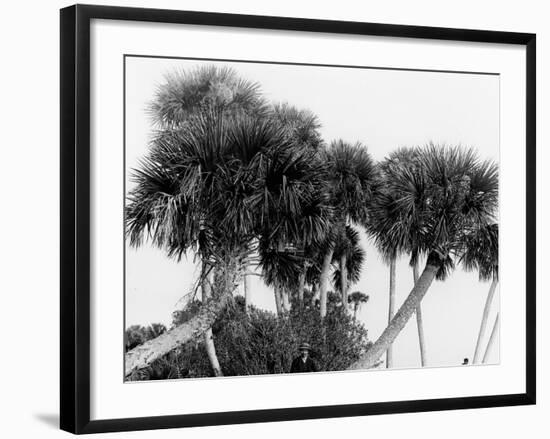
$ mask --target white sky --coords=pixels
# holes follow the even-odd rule
[[[288,103],[314,111],[322,123],[321,133],[327,142],[339,138],[352,142],[361,141],[377,161],[399,146],[421,145],[430,141],[476,147],[481,157],[499,160],[499,76],[447,73],[265,64],[219,62],[233,67],[243,77],[260,83],[265,96],[272,101]],[[429,366],[448,366],[461,364],[464,357],[472,358],[483,307],[490,284],[478,282],[477,273],[467,273],[458,268],[446,282],[434,282],[422,303]],[[178,307],[178,302],[190,289],[198,274],[192,255],[178,263],[165,257],[163,252],[146,245],[136,250],[127,246],[126,259],[126,325],[160,322],[169,326],[172,312]],[[129,57],[126,61],[126,185],[130,188],[129,174],[146,151],[152,128],[145,109],[165,74],[176,69],[191,69],[200,64],[211,64],[215,62]],[[363,232],[362,243],[367,255],[360,282],[352,286],[350,292],[358,290],[370,295],[370,300],[358,314],[374,342],[387,324],[389,270]],[[394,344],[394,367],[417,367],[420,363],[416,323],[414,315]],[[401,304],[411,290],[413,281],[407,258],[403,258],[397,265],[397,307]],[[256,276],[252,276],[253,301],[256,306],[275,311],[273,292]],[[489,320],[487,340],[499,305],[497,293]],[[498,343],[491,355],[490,362],[499,362]]]

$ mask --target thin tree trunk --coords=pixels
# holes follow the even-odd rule
[[[491,334],[482,361],[484,364],[487,363],[488,359],[496,340],[498,331],[499,319],[499,313],[497,313]]]
[[[348,309],[348,296],[347,275],[348,277],[347,268],[347,255],[343,254],[340,259],[340,271],[341,277],[340,281],[341,285],[340,285],[342,297],[342,303],[346,312]]]
[[[421,362],[421,366],[423,367],[427,366],[427,359],[425,339],[423,321],[422,313],[421,304],[419,303],[416,309],[416,318],[418,334]],[[413,267],[413,274],[414,286],[417,282],[419,277],[419,273],[418,260]]]
[[[390,261],[390,265],[389,270],[390,274],[389,279],[389,298],[388,321],[388,325],[390,324],[394,316],[395,312],[395,305],[396,271],[396,259],[394,256]],[[390,368],[393,367],[393,348],[391,343],[386,352],[386,368]]]
[[[290,311],[290,305],[289,294],[287,289],[283,287],[282,289],[281,287],[282,304],[284,312],[286,312]]]
[[[312,284],[311,293],[312,291],[312,305],[315,305],[315,303],[318,297],[318,289],[319,287],[317,282],[316,282]]]
[[[274,293],[276,309],[277,315],[279,316],[283,314],[283,309],[282,298],[280,288],[277,284],[274,287]]]
[[[410,319],[421,301],[427,292],[437,273],[438,267],[427,263],[424,269],[416,284],[407,298],[377,341],[372,345],[363,357],[352,365],[349,369],[366,369],[374,366],[378,360],[394,341]]]
[[[213,336],[212,329],[210,326],[204,333],[203,336],[206,350],[214,375],[218,377],[223,375],[216,352]],[[202,302],[206,303],[211,296],[211,289],[210,278],[211,276],[206,273],[207,269],[207,265],[203,262],[202,275],[202,282],[201,286],[202,292]]]
[[[496,277],[493,277],[485,303],[478,335],[473,359],[473,364],[479,364],[481,355],[481,345],[486,331],[490,309],[498,281]]]
[[[247,264],[246,266],[245,264],[244,269],[245,274],[242,276],[244,277],[243,282],[244,289],[245,307],[245,308],[248,313],[248,307],[252,304],[251,297],[251,287],[250,282],[252,277],[246,274],[248,268]]]
[[[307,268],[305,260],[303,264],[303,269],[301,273],[299,274],[298,291],[298,300],[300,307],[303,307],[304,296],[304,292],[306,276],[306,270]]]
[[[330,270],[330,265],[333,257],[334,249],[330,248],[325,254],[323,260],[319,283],[320,295],[320,312],[321,318],[326,317],[327,311],[327,303],[328,285]]]

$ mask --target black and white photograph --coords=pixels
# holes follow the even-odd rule
[[[473,367],[499,363],[499,106],[499,74],[330,65],[318,65],[126,55],[124,61],[125,206],[124,376],[126,381],[139,381],[302,373],[329,373],[363,369],[382,371],[428,367]]]
[[[550,325],[545,324],[550,236],[545,230],[545,201],[550,191],[550,155],[544,147],[549,116],[550,29],[543,1],[499,2],[495,0],[358,2],[219,0],[104,0],[81,3],[32,1],[5,3],[3,26],[2,102],[4,109],[2,191],[2,343],[1,437],[53,439],[72,434],[166,439],[295,438],[458,439],[544,437],[550,405],[550,381],[540,377],[550,353]]]

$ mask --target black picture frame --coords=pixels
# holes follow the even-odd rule
[[[76,434],[261,422],[413,412],[535,404],[536,398],[536,290],[536,226],[536,173],[536,38],[535,34],[352,22],[167,10],[101,6],[75,5],[60,10],[60,103],[60,129],[61,133],[60,158],[61,176],[60,267],[61,347],[60,425],[62,429]],[[216,413],[188,414],[120,419],[90,420],[90,135],[90,23],[91,19],[121,20],[299,31],[444,40],[522,45],[526,47],[526,219],[526,377],[526,392],[515,394],[405,401],[292,408]]]

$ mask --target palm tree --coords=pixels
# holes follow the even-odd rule
[[[365,146],[359,143],[353,145],[340,140],[331,143],[330,147],[325,150],[325,160],[328,165],[329,171],[328,176],[331,187],[332,204],[336,213],[332,235],[328,237],[324,249],[319,280],[320,298],[320,312],[322,317],[326,317],[327,307],[327,290],[331,264],[337,240],[344,235],[346,226],[349,222],[364,223],[366,218],[368,205],[371,195],[371,191],[377,172],[376,167]],[[345,253],[342,253],[339,265],[340,272],[344,272],[346,264]]]
[[[274,289],[276,309],[278,316],[290,310],[290,301],[288,295],[291,290],[295,288],[299,276],[302,259],[291,251],[288,251],[279,244],[274,245],[269,241],[265,239],[260,246],[260,266],[262,270],[262,276],[265,283]]]
[[[377,247],[383,259],[389,266],[389,288],[388,325],[394,317],[395,311],[396,277],[396,260],[403,243],[396,239],[388,239],[389,235],[392,231],[397,234],[395,229],[399,228],[400,235],[407,232],[401,227],[404,225],[400,220],[397,209],[395,209],[396,201],[394,194],[389,191],[384,182],[389,179],[387,170],[386,172],[381,173],[371,204],[368,220],[366,226],[370,235],[373,236]],[[386,367],[389,368],[393,367],[393,350],[391,344],[386,351]],[[381,170],[384,170],[384,166],[381,166]],[[399,239],[403,239],[402,235]]]
[[[306,251],[306,247],[311,247],[315,241],[306,236],[300,237],[295,233],[294,240],[290,241],[280,232],[270,234],[266,240],[260,244],[260,257],[263,277],[267,285],[273,287],[277,312],[279,315],[290,309],[290,293],[297,292],[303,299],[303,290],[305,282],[305,267],[308,262]],[[297,148],[308,150],[307,155],[320,166],[316,174],[319,178],[326,172],[321,166],[319,148],[324,144],[319,131],[321,126],[317,116],[307,109],[300,109],[287,103],[275,104],[269,108],[268,117],[270,122],[278,126],[284,131],[287,138],[295,144]],[[312,218],[323,216],[327,214],[326,198],[328,194],[324,180],[310,181],[315,184],[317,193],[310,199],[304,198],[296,191],[297,196],[302,198],[302,210],[297,221],[308,221]],[[296,212],[289,211],[290,218],[296,218]],[[302,224],[297,227],[311,228],[311,224]]]
[[[393,192],[387,183],[396,178],[403,172],[414,172],[420,166],[418,162],[418,148],[399,148],[379,164],[380,172],[372,202],[366,227],[369,233],[374,239],[379,251],[385,261],[389,266],[389,292],[388,325],[395,315],[396,264],[398,256],[404,253],[410,253],[413,270],[413,277],[415,284],[418,277],[419,233],[420,229],[416,217],[404,217],[403,212],[398,209],[398,194]],[[422,366],[426,366],[426,358],[421,309],[420,303],[416,310],[418,332]],[[386,368],[393,368],[393,352],[391,344],[386,353]],[[419,192],[414,196],[418,202],[422,202],[423,194]],[[417,190],[423,189],[418,185]]]
[[[148,109],[155,125],[162,131],[159,137],[153,141],[153,152],[157,143],[174,141],[170,137],[170,133],[181,128],[192,120],[197,114],[206,109],[217,109],[222,112],[225,118],[236,118],[243,114],[256,115],[265,113],[266,106],[260,91],[259,84],[240,78],[233,69],[226,67],[218,67],[211,65],[199,67],[188,71],[175,71],[165,76],[165,82],[158,87],[154,98]],[[214,340],[210,328],[204,333],[204,343],[210,359],[212,368],[216,375],[220,375],[221,371],[215,352]],[[203,303],[207,301],[211,291],[206,282],[206,273],[202,270],[200,282],[203,296]],[[203,259],[203,268],[209,267],[206,261],[208,254],[203,249],[199,249],[199,253]],[[214,155],[210,157],[203,157],[204,161],[209,161],[210,166],[217,159]],[[162,156],[155,159],[165,160],[171,158]],[[163,149],[158,147],[162,155]],[[163,172],[159,168],[158,173]],[[158,174],[156,178],[162,177]]]
[[[418,252],[427,255],[425,266],[413,289],[382,334],[363,357],[352,366],[352,368],[371,368],[393,342],[404,327],[424,297],[434,279],[444,280],[454,267],[456,258],[460,258],[464,251],[468,236],[481,226],[492,222],[498,201],[498,172],[496,164],[491,161],[480,161],[474,150],[430,144],[419,152],[419,162],[421,166],[417,169],[406,169],[390,181],[386,182],[391,193],[396,195],[395,205],[405,221],[409,218],[416,218],[418,229]]]
[[[157,89],[154,97],[148,109],[154,123],[161,129],[172,129],[180,127],[204,108],[212,107],[217,108],[223,108],[227,117],[243,114],[259,116],[267,115],[268,107],[261,93],[259,84],[240,77],[233,68],[223,66],[207,65],[188,70],[179,70],[168,73],[165,77],[163,82]]]
[[[360,279],[362,268],[365,258],[365,251],[360,245],[360,236],[358,231],[351,226],[347,225],[344,233],[340,240],[336,243],[332,261],[336,266],[333,275],[333,282],[336,291],[342,295],[342,304],[348,304],[348,290],[351,285],[357,283]]]
[[[480,281],[486,281],[491,280],[491,284],[486,299],[474,353],[473,364],[479,364],[481,359],[481,346],[487,327],[488,318],[492,301],[498,284],[498,224],[495,223],[481,227],[469,236],[465,245],[465,251],[462,257],[462,262],[466,270],[478,270]]]
[[[193,250],[224,276],[223,282],[214,282],[211,300],[206,304],[204,313],[200,313],[186,325],[204,332],[204,323],[211,323],[216,312],[227,303],[241,276],[242,267],[255,250],[251,243],[269,239],[276,230],[281,242],[313,241],[323,238],[329,226],[330,210],[324,194],[318,192],[324,181],[324,166],[314,150],[298,148],[282,129],[267,119],[242,115],[226,117],[223,108],[206,108],[189,119],[176,130],[162,131],[153,141],[149,155],[142,160],[140,169],[135,171],[136,186],[130,194],[126,215],[126,225],[131,245],[140,246],[145,235],[155,245],[166,250],[169,256],[180,258],[188,250]],[[168,335],[171,342],[141,347],[148,352],[142,355],[130,355],[126,363],[127,369],[142,367],[192,337],[192,331],[175,327]]]
[[[348,296],[348,301],[353,307],[353,319],[356,320],[356,315],[360,308],[363,304],[367,303],[370,297],[367,295],[361,292],[357,291],[355,291]]]

